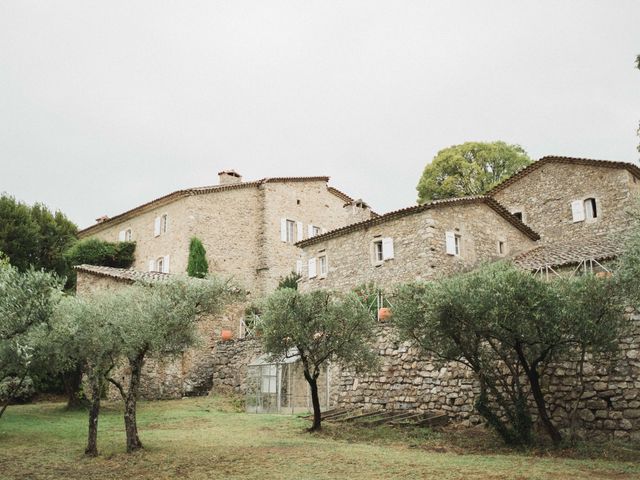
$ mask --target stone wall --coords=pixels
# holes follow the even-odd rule
[[[233,393],[242,395],[246,393],[248,365],[262,354],[261,343],[256,339],[237,339],[237,340],[226,342],[217,342],[214,348],[212,384],[211,393],[218,394]]]
[[[549,162],[543,165],[495,193],[493,197],[512,212],[519,211],[523,213],[523,222],[540,234],[542,241],[564,240],[594,235],[606,235],[626,228],[628,224],[627,210],[636,205],[640,184],[626,169],[601,166]],[[597,203],[598,219],[575,222],[572,219],[571,202],[575,200],[583,200],[587,198],[595,198]]]
[[[479,203],[441,206],[398,218],[392,218],[382,223],[359,229],[306,246],[301,255],[305,271],[299,289],[306,291],[323,288],[347,291],[364,282],[374,282],[384,289],[403,282],[437,279],[471,268],[479,262],[506,257],[534,247],[536,243],[485,204]],[[393,238],[394,258],[380,263],[374,261],[373,242],[385,237]],[[308,279],[307,260],[326,254],[328,265],[328,275]],[[454,232],[461,237],[460,256],[447,255],[445,245],[445,234],[448,230]],[[503,254],[499,253],[498,241],[503,242]]]
[[[474,409],[474,400],[480,389],[471,371],[455,362],[439,364],[407,343],[398,341],[390,326],[381,326],[379,332],[377,346],[381,362],[379,371],[365,375],[356,375],[346,370],[341,371],[337,384],[337,406],[359,408],[410,409],[418,411],[444,411],[455,421],[465,425],[472,425],[483,421]],[[620,340],[620,351],[614,360],[592,360],[584,366],[585,391],[578,404],[578,432],[583,436],[602,439],[613,437],[640,440],[640,316],[633,316],[631,335]],[[564,362],[550,367],[550,383],[543,387],[548,393],[546,398],[553,422],[566,431],[571,410],[579,395],[576,364],[571,362]],[[532,403],[533,418],[538,418]]]

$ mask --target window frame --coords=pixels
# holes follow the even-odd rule
[[[317,276],[321,278],[323,278],[327,276],[328,272],[328,261],[326,253],[317,256]]]
[[[380,265],[384,263],[383,239],[381,238],[375,238],[372,243],[373,245],[373,259],[374,265]]]
[[[584,215],[585,219],[583,220],[586,222],[596,222],[599,218],[599,207],[598,203],[599,203],[595,197],[588,197],[583,200]]]
[[[287,218],[285,221],[286,243],[295,243],[296,241],[297,222],[293,220]]]
[[[127,242],[131,242],[132,240],[132,230],[131,228],[127,228],[125,231],[124,237],[124,241]]]
[[[165,272],[164,271],[164,263],[165,261],[164,256],[163,256],[156,258],[155,265],[155,271],[161,273]]]

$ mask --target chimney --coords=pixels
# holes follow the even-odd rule
[[[219,179],[219,184],[221,185],[238,184],[242,182],[242,178],[241,175],[233,170],[225,170],[218,173]]]
[[[362,199],[358,199],[344,205],[346,216],[346,225],[349,225],[363,221],[368,220],[372,217],[372,213],[370,208]]]
[[[101,223],[105,222],[110,219],[109,218],[106,214],[95,219],[96,223]]]

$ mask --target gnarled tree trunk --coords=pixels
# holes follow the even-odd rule
[[[82,392],[81,387],[83,370],[80,364],[73,369],[63,374],[62,376],[65,393],[67,397],[67,410],[71,410],[84,409],[89,402]]]
[[[131,369],[131,373],[129,387],[127,394],[124,399],[125,403],[124,421],[125,425],[127,453],[130,453],[143,447],[138,435],[136,414],[137,400],[139,389],[141,372],[143,364],[144,354],[142,354],[128,361]]]
[[[312,375],[305,367],[304,372],[305,378],[309,384],[311,393],[312,404],[313,408],[313,422],[312,426],[307,430],[310,432],[312,432],[321,430],[321,411],[318,391],[317,380],[319,373],[315,371]]]
[[[90,390],[91,398],[89,416],[88,440],[85,454],[89,456],[98,456],[97,444],[98,422],[100,407],[100,401],[102,381],[94,374],[90,374]]]

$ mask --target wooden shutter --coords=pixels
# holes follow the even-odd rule
[[[391,238],[383,238],[382,241],[382,248],[383,260],[393,259],[394,257],[394,252],[393,239]]]
[[[296,273],[300,275],[302,274],[303,266],[303,264],[302,260],[297,260],[296,263]]]
[[[316,259],[315,257],[308,260],[308,272],[309,278],[314,278],[317,276],[316,265],[317,267]]]
[[[308,238],[312,238],[314,235],[314,225],[312,224],[308,224]]]
[[[151,272],[155,271],[155,262],[154,260],[150,260],[149,263],[149,272]]]
[[[585,221],[585,216],[584,205],[582,200],[576,200],[571,203],[571,208],[572,212],[573,222]]]
[[[450,231],[449,231],[445,233],[446,247],[446,253],[450,255],[456,255],[455,237],[455,233]]]
[[[287,219],[285,218],[281,218],[281,241],[286,242],[287,240]]]
[[[123,230],[119,232],[119,237],[118,237],[120,242],[121,242],[125,241],[126,237],[126,230]]]
[[[301,241],[304,239],[303,236],[303,224],[302,222],[298,222],[296,223],[297,229],[297,241]]]
[[[163,273],[169,273],[169,267],[170,257],[171,256],[168,255],[164,256],[163,267]]]
[[[154,236],[156,237],[160,236],[161,224],[161,219],[160,217],[156,217],[154,223]]]

